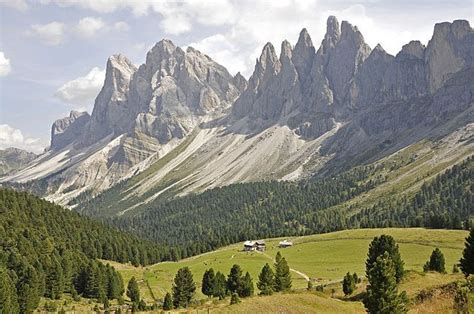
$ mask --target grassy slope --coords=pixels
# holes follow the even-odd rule
[[[291,268],[305,274],[321,283],[327,283],[340,280],[347,271],[356,272],[360,275],[364,275],[365,267],[365,262],[368,246],[373,237],[384,233],[392,235],[399,243],[406,270],[420,270],[434,248],[439,247],[445,255],[447,271],[451,270],[453,264],[459,260],[467,233],[464,231],[415,229],[367,229],[349,230],[332,233],[293,238],[295,245],[291,248],[282,250],[282,254],[288,261]],[[267,243],[267,252],[263,254],[255,252],[247,253],[241,251],[241,244],[233,245],[208,253],[183,260],[179,262],[168,262],[156,264],[145,268],[137,268],[130,265],[113,264],[122,274],[126,282],[133,276],[143,280],[141,287],[146,299],[151,300],[150,292],[146,285],[147,280],[156,298],[161,298],[166,291],[170,291],[175,273],[181,267],[187,266],[191,268],[198,287],[197,299],[204,297],[200,291],[200,284],[204,270],[211,267],[216,271],[220,271],[227,275],[233,263],[239,264],[245,271],[249,271],[256,282],[260,271],[265,263],[270,262],[278,250],[276,246],[280,239],[269,239]],[[305,278],[293,272],[293,288],[305,288],[307,284]]]

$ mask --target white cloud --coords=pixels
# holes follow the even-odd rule
[[[22,11],[25,11],[27,8],[28,10],[28,5],[26,1],[24,0],[0,0],[0,4],[4,6],[8,7]]]
[[[7,124],[0,124],[0,149],[4,149],[10,147],[14,147],[30,151],[37,153],[41,153],[47,145],[41,139],[37,138],[25,137],[19,129],[16,129]]]
[[[93,67],[89,73],[84,76],[79,77],[64,84],[56,91],[55,96],[66,103],[74,105],[78,108],[91,108],[95,98],[99,92],[104,82],[105,76],[105,70],[102,70],[97,67]]]
[[[115,23],[114,22],[113,29],[114,29],[118,31],[127,31],[131,28],[129,26],[126,22],[120,21]]]
[[[75,28],[76,33],[81,37],[86,38],[97,36],[99,32],[105,28],[105,23],[99,18],[90,17],[87,17],[80,19]]]
[[[7,58],[5,56],[3,52],[0,52],[0,77],[3,76],[5,76],[9,74],[11,70],[10,60]]]
[[[65,24],[58,22],[52,22],[47,24],[37,24],[31,25],[31,29],[30,34],[37,37],[42,41],[47,44],[52,45],[56,45],[60,44],[63,40],[65,29]]]

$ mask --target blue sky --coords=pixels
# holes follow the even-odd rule
[[[366,1],[292,0],[183,0],[177,1],[141,0],[0,0],[0,149],[10,146],[14,146],[39,152],[49,144],[50,128],[53,121],[67,115],[71,109],[91,111],[94,100],[103,82],[105,64],[108,56],[117,53],[125,54],[137,65],[142,63],[149,48],[162,38],[172,39],[179,46],[190,45],[206,53],[229,69],[234,74],[239,70],[247,77],[251,74],[255,60],[266,42],[271,41],[278,50],[282,40],[287,39],[294,44],[302,27],[307,28],[317,47],[324,35],[327,16],[336,15],[340,21],[346,20],[359,27],[369,45],[373,47],[379,42],[389,53],[396,54],[404,43],[416,39],[427,45],[435,23],[457,19],[466,19],[473,23],[474,5],[472,0],[431,1],[400,1],[370,0]]]

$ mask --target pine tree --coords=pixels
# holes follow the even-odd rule
[[[15,313],[19,312],[19,308],[17,296],[15,286],[13,281],[8,273],[6,269],[0,268],[0,313]]]
[[[261,273],[259,275],[259,280],[257,284],[258,289],[260,290],[260,294],[263,295],[270,295],[273,293],[274,289],[274,274],[270,266],[269,266],[267,262],[262,269]]]
[[[64,290],[64,278],[63,274],[62,267],[57,258],[53,256],[50,267],[48,269],[48,273],[46,279],[46,290],[45,295],[53,299],[60,299]]]
[[[286,259],[281,256],[280,252],[277,252],[277,254],[275,260],[275,271],[274,290],[278,292],[281,291],[285,291],[290,289],[292,285],[292,281],[290,271],[290,269],[286,261]]]
[[[25,313],[31,313],[39,305],[41,294],[40,296],[41,290],[40,286],[41,282],[36,270],[32,266],[28,265],[24,268],[24,271],[18,281],[17,286],[18,303],[20,308],[20,312]]]
[[[135,278],[136,277],[132,277],[128,283],[127,289],[127,293],[126,294],[130,299],[132,303],[138,303],[140,300],[140,293],[138,284]]]
[[[474,226],[470,231],[469,235],[466,239],[465,246],[462,257],[460,260],[460,267],[465,276],[467,277],[472,274],[474,274]]]
[[[227,279],[227,289],[230,293],[237,292],[238,292],[241,286],[242,276],[242,271],[239,265],[235,264],[234,264],[231,269]]]
[[[167,292],[164,298],[163,305],[163,310],[168,311],[172,309],[173,307],[173,301],[170,293],[168,292]]]
[[[214,282],[215,278],[214,271],[211,267],[211,269],[206,270],[203,276],[202,284],[202,288],[201,290],[203,294],[209,297],[213,295]]]
[[[384,252],[387,252],[392,260],[395,268],[396,278],[398,284],[402,278],[404,274],[404,264],[402,260],[399,252],[399,248],[392,236],[386,235],[382,235],[379,237],[375,237],[369,246],[368,257],[366,263],[366,271],[367,277],[371,268],[372,268],[378,257],[384,254]]]
[[[438,249],[440,248],[436,248],[432,253],[429,260],[427,262],[424,267],[424,271],[433,271],[437,272],[444,273],[446,272],[445,267],[445,259],[443,253]]]
[[[179,269],[174,279],[173,294],[173,303],[175,308],[186,307],[190,304],[194,296],[196,287],[193,279],[192,273],[188,267],[183,268]]]
[[[398,292],[396,277],[396,268],[388,252],[385,252],[383,255],[379,256],[373,264],[368,273],[368,278],[369,284],[367,287],[367,293],[364,302],[365,306],[369,313],[387,314],[396,313],[406,313],[406,308],[407,298],[404,292],[399,295]]]
[[[241,287],[238,292],[238,295],[241,297],[249,297],[253,295],[254,293],[254,286],[253,281],[248,271],[242,279],[241,283]]]
[[[345,276],[343,280],[343,291],[346,296],[350,295],[354,292],[355,288],[355,285],[354,276],[352,275],[348,272]]]
[[[217,272],[215,276],[213,290],[213,297],[218,297],[220,301],[221,300],[225,298],[226,294],[226,280],[225,275],[220,272]]]

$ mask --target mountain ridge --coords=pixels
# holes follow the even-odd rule
[[[248,82],[240,75],[231,76],[225,68],[190,46],[184,51],[168,40],[162,40],[149,51],[145,63],[136,69],[124,56],[114,56],[108,59],[105,83],[96,100],[93,113],[77,132],[74,122],[54,123],[65,127],[52,137],[52,149],[26,168],[0,180],[15,183],[44,182],[42,193],[52,200],[65,204],[82,195],[94,196],[124,180],[133,177],[159,162],[158,172],[152,173],[126,189],[124,197],[142,195],[141,201],[159,196],[168,190],[180,195],[239,182],[300,179],[317,174],[324,175],[381,158],[421,140],[442,138],[474,121],[472,106],[474,82],[473,63],[474,32],[467,21],[458,20],[435,25],[432,38],[426,47],[416,41],[411,41],[395,56],[388,55],[379,44],[371,50],[357,27],[344,20],[341,24],[332,16],[327,19],[327,32],[319,48],[315,48],[306,29],[302,30],[295,46],[284,40],[278,57],[271,42],[265,45]],[[65,139],[57,145],[60,134]],[[472,136],[468,127],[466,137]]]

